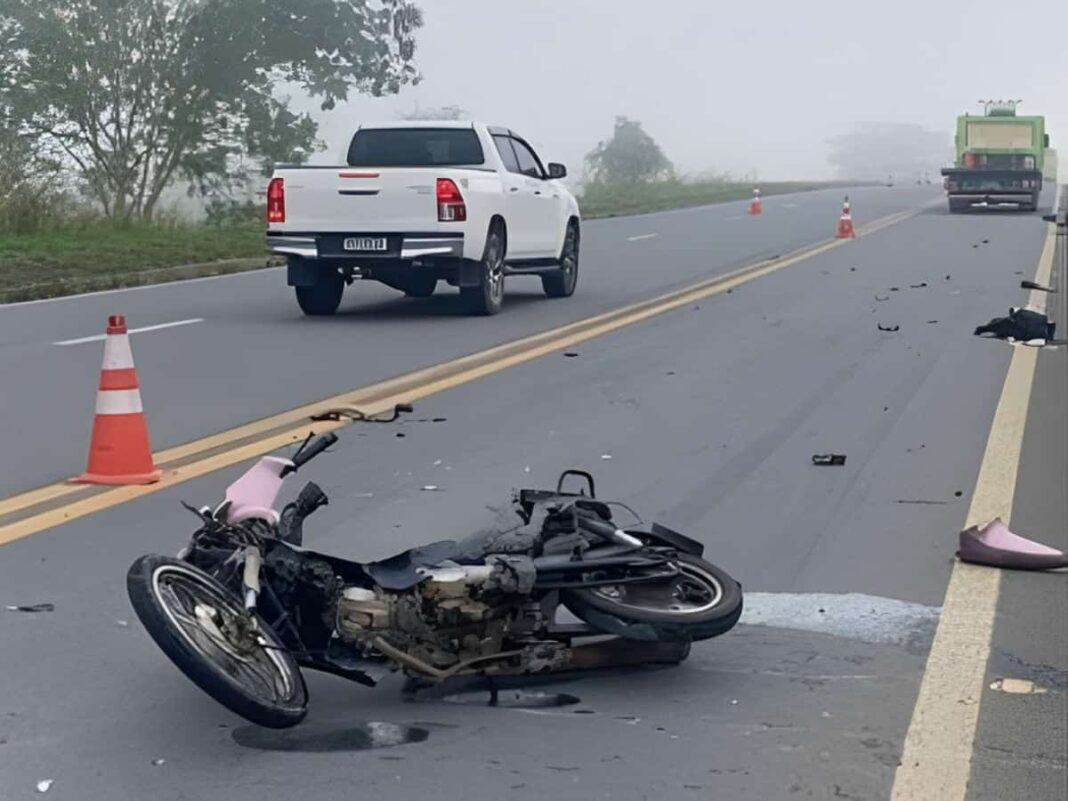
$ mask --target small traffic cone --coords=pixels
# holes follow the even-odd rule
[[[838,239],[851,239],[856,237],[855,229],[851,213],[850,204],[847,196],[843,204],[843,210],[838,222],[836,237]]]
[[[750,204],[749,211],[749,215],[758,215],[762,214],[762,201],[759,188],[755,188],[753,197]]]
[[[125,318],[120,314],[108,318],[107,334],[86,472],[73,481],[80,483],[114,485],[147,484],[157,482],[163,473],[154,464]]]

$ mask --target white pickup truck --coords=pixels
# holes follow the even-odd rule
[[[268,249],[288,258],[288,283],[295,288],[299,305],[307,315],[329,315],[338,310],[344,287],[357,279],[374,279],[414,297],[430,297],[440,279],[458,287],[468,309],[475,314],[495,314],[501,309],[506,275],[538,275],[549,297],[568,297],[575,291],[579,263],[580,217],[576,200],[560,180],[567,175],[563,165],[551,163],[546,168],[528,143],[508,129],[467,122],[420,122],[362,125],[353,136],[343,166],[278,167],[270,181],[267,194]]]

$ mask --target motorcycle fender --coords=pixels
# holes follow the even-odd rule
[[[704,555],[704,545],[697,541],[673,530],[654,522],[648,531],[643,533],[649,539],[674,548],[678,551],[700,557]]]

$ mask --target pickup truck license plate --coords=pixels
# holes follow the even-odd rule
[[[343,239],[343,248],[345,251],[368,252],[383,252],[388,250],[388,242],[386,237],[353,237]]]

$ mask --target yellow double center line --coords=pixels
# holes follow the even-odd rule
[[[312,418],[340,408],[357,409],[369,416],[386,411],[397,403],[414,401],[666,313],[778,271],[844,244],[849,240],[831,240],[780,257],[746,267],[691,286],[424,369],[338,395],[155,454],[156,462],[166,471],[162,480],[152,485],[103,488],[59,482],[0,501],[0,546],[33,534],[176,485],[300,441],[313,431],[321,433],[348,425],[348,419],[314,422]],[[863,237],[908,219],[919,212],[919,208],[878,219],[858,232]]]

